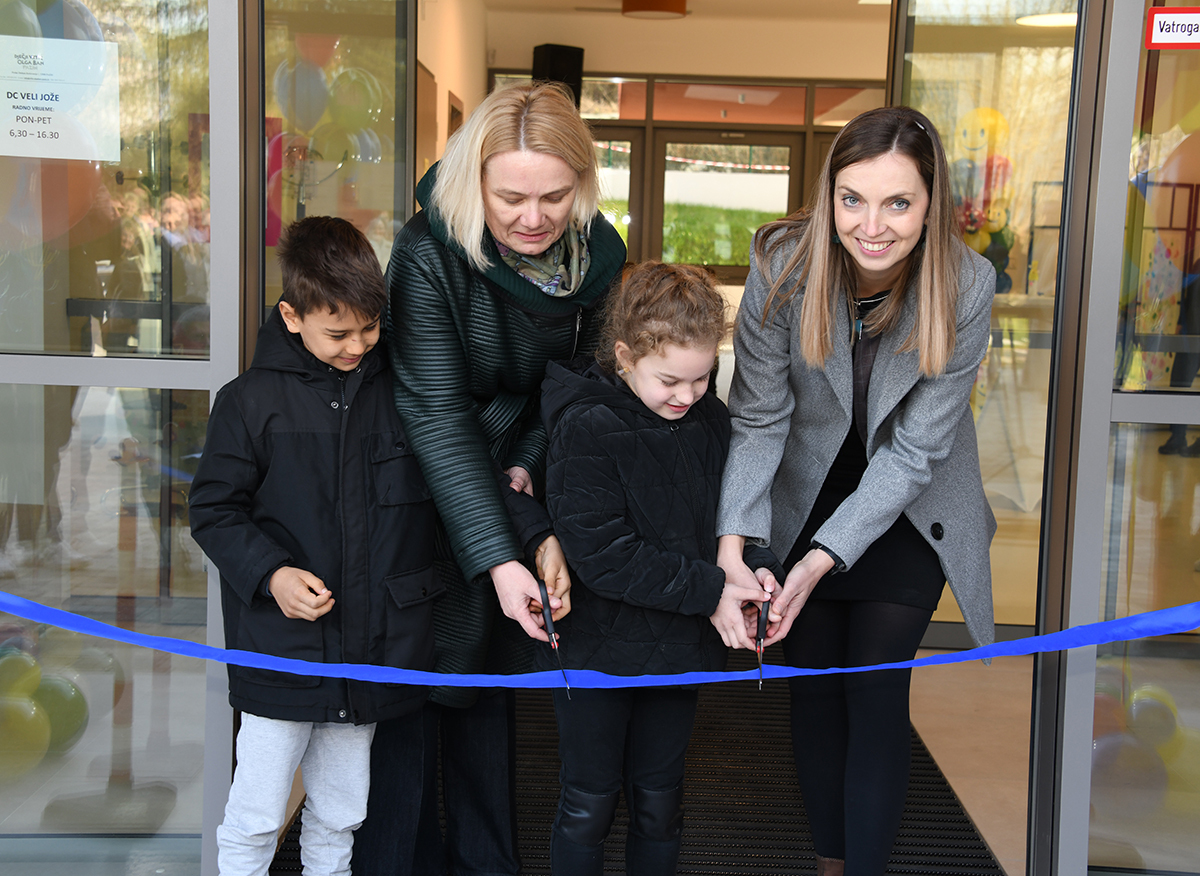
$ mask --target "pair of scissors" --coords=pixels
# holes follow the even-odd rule
[[[542,579],[538,577],[538,582],[541,599],[541,608],[546,630],[548,634],[551,647],[555,655],[564,679],[568,699],[570,699],[570,687],[559,652],[559,645],[554,628],[547,587]]]
[[[758,687],[761,692],[763,680],[763,659],[764,645],[768,623],[768,612],[770,605],[769,599],[762,603],[758,620],[756,639],[756,649],[758,662],[759,676],[759,682]]]

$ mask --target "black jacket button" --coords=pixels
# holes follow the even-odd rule
[[[932,536],[936,540],[941,540],[944,535],[944,529],[941,523],[936,522],[932,524],[930,531]]]

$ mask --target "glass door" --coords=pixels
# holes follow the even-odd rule
[[[744,282],[749,266],[748,256],[754,232],[766,222],[785,216],[800,207],[801,173],[804,163],[803,135],[797,134],[671,128],[656,130],[649,244],[650,256],[665,261],[713,266],[726,281]]]
[[[220,625],[210,625],[208,564],[189,534],[187,494],[203,443],[212,391],[237,373],[240,197],[237,151],[238,19],[204,0],[135,4],[99,1],[6,5],[0,42],[8,57],[37,58],[11,82],[0,156],[0,434],[0,585],[6,593],[138,633],[220,644]],[[146,866],[199,873],[204,845],[208,769],[219,762],[228,780],[228,709],[208,694],[225,674],[195,659],[167,656],[13,615],[0,615],[0,868],[25,873],[126,873]],[[210,28],[226,28],[224,39],[210,44]]]
[[[644,132],[639,128],[597,126],[593,122],[592,129],[599,169],[601,198],[600,210],[626,242],[628,262],[640,261],[643,246],[644,214],[644,169],[645,165]]]
[[[1123,195],[1125,220],[1120,255],[1121,269],[1103,282],[1103,302],[1117,323],[1112,405],[1108,426],[1108,468],[1097,618],[1106,620],[1193,602],[1200,597],[1200,455],[1197,371],[1200,364],[1200,261],[1197,249],[1197,195],[1200,185],[1200,52],[1188,48],[1147,49],[1141,40],[1120,41],[1127,63],[1136,58],[1136,84],[1132,104],[1114,101],[1105,109],[1110,122],[1127,134],[1127,167],[1107,180],[1114,195]],[[1200,842],[1194,829],[1200,812],[1200,636],[1193,632],[1104,646],[1096,651],[1091,750],[1088,849],[1088,872],[1200,874]],[[1167,11],[1173,21],[1200,24],[1200,4],[1186,3]],[[1158,5],[1147,2],[1141,21]]]

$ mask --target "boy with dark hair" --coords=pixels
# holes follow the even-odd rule
[[[370,243],[348,221],[310,216],[288,227],[278,247],[284,296],[259,333],[252,366],[217,393],[208,428],[208,437],[189,498],[193,536],[220,571],[226,647],[316,662],[376,664],[417,669],[430,669],[433,643],[431,605],[442,589],[433,569],[434,513],[429,492],[394,408],[387,358],[380,346],[380,321],[387,298],[381,270]],[[325,678],[229,666],[230,703],[243,712],[237,743],[237,765],[223,823],[217,830],[220,874],[265,874],[272,859],[296,768],[301,765],[307,797],[300,836],[305,874],[349,874],[353,831],[365,817],[374,722],[408,716],[418,722],[426,688]]]

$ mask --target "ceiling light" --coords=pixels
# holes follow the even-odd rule
[[[628,17],[646,19],[664,19],[681,18],[687,15],[687,0],[622,0],[621,13]]]

